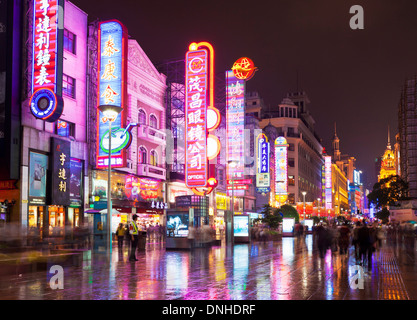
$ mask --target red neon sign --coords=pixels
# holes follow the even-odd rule
[[[58,0],[40,1],[34,1],[33,51],[32,74],[32,93],[41,88],[46,88],[50,89],[54,92],[56,92],[57,73],[56,71],[58,47]]]

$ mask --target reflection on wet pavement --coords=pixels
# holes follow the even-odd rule
[[[165,250],[160,242],[152,244],[137,254],[138,262],[128,262],[128,248],[119,253],[116,247],[112,252],[111,261],[104,255],[96,254],[86,255],[82,267],[64,267],[64,290],[54,290],[50,288],[46,272],[39,272],[0,278],[0,299],[67,299],[86,300],[107,299],[126,300],[130,299],[151,300],[185,299],[200,300],[325,300],[361,299],[365,300],[388,299],[413,299],[415,291],[408,292],[407,282],[414,284],[416,279],[409,274],[415,274],[415,250],[408,251],[386,244],[374,254],[371,272],[365,271],[359,275],[352,247],[347,255],[342,255],[328,251],[324,259],[320,259],[312,234],[303,238],[284,237],[281,241],[271,242],[256,242],[231,246],[218,246],[210,248],[197,248],[190,251],[175,251]],[[363,287],[351,285],[363,281]]]

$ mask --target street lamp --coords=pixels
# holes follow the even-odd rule
[[[302,191],[303,199],[303,219],[305,219],[306,214],[305,201],[305,197],[307,192],[306,191]]]
[[[108,160],[108,177],[107,212],[107,242],[108,252],[111,253],[112,246],[111,229],[112,208],[111,195],[111,148],[112,126],[112,122],[117,118],[118,114],[122,111],[121,107],[113,105],[102,105],[97,107],[103,114],[106,117],[109,124],[109,140],[108,151],[109,155]]]

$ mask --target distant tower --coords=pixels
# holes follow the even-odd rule
[[[390,176],[398,174],[397,173],[395,163],[395,155],[392,149],[390,142],[390,136],[389,125],[388,127],[388,140],[386,149],[383,156],[382,155],[380,174],[379,172],[378,181],[379,181]]]
[[[333,160],[336,161],[340,161],[341,159],[341,154],[339,144],[340,141],[337,135],[336,128],[336,121],[334,124],[334,131],[335,129],[334,136],[332,141],[333,153]]]

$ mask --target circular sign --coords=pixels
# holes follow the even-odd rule
[[[209,134],[207,138],[207,158],[210,160],[215,159],[213,158],[217,157],[220,152],[221,146],[219,139],[216,136]]]
[[[125,128],[112,128],[111,147],[111,153],[115,153],[120,151],[125,148],[130,144],[131,140],[131,135],[129,131],[125,132]],[[100,142],[100,146],[101,150],[105,153],[109,153],[109,131],[110,130],[106,131],[102,137]]]
[[[47,88],[42,88],[34,92],[30,100],[30,108],[32,113],[36,118],[44,120],[48,122],[54,122],[59,119],[62,114],[63,108],[63,101],[62,97],[56,95],[51,89]]]
[[[250,58],[244,57],[242,57],[237,60],[233,65],[232,70],[234,74],[235,77],[242,80],[250,80],[253,76],[257,68],[255,66],[253,62]]]
[[[220,113],[219,113],[218,109],[210,107],[208,107],[207,110],[207,129],[208,131],[212,131],[217,128],[220,123],[221,119]]]

